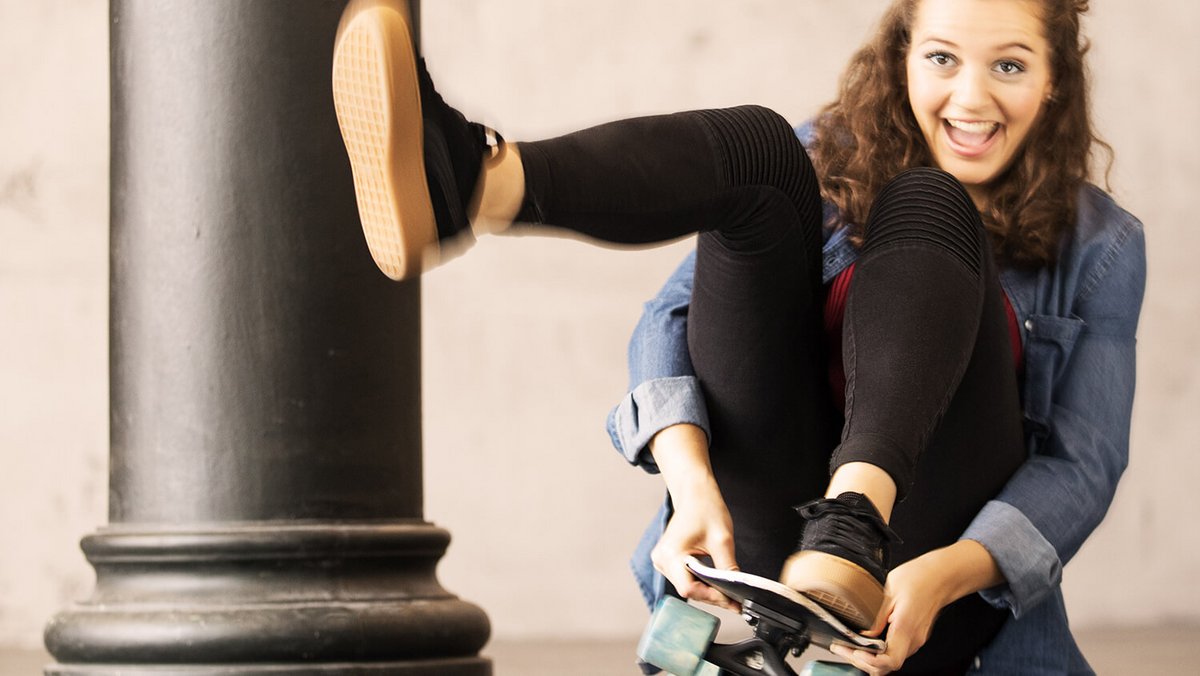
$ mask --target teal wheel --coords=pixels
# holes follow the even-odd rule
[[[863,676],[864,672],[849,664],[825,661],[810,661],[800,672],[799,676]]]
[[[673,597],[667,596],[661,601],[651,617],[638,645],[637,654],[644,661],[677,676],[717,676],[720,670],[704,659],[705,654],[715,637],[720,623],[716,617]]]

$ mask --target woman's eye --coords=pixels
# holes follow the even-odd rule
[[[1021,63],[1014,61],[1001,61],[995,65],[996,70],[1005,75],[1014,75],[1022,72],[1026,69]]]
[[[953,64],[953,57],[945,52],[933,52],[926,55],[926,59],[937,66],[948,66]]]

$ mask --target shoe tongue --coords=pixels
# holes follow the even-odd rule
[[[840,494],[834,499],[852,507],[856,507],[869,506],[872,511],[877,511],[871,501],[863,494],[856,492],[848,491]]]
[[[860,493],[847,491],[840,494],[834,499],[849,508],[858,509],[863,516],[868,516],[869,520],[875,524],[887,542],[903,542],[884,520],[878,509],[868,497]]]

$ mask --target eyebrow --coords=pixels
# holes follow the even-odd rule
[[[996,51],[1003,51],[1012,48],[1022,49],[1032,54],[1037,52],[1033,48],[1022,42],[1015,41],[999,46]],[[938,42],[954,49],[960,49],[960,46],[949,40],[936,37],[929,37],[922,41],[921,44],[929,42]]]

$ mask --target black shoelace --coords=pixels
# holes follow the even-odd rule
[[[897,543],[901,540],[879,515],[868,509],[856,508],[836,499],[820,499],[798,507],[799,514],[809,522],[802,541],[808,544],[807,548],[813,548],[819,542],[826,542],[870,560],[886,559],[884,543]],[[816,531],[810,534],[808,530],[815,527]],[[885,560],[881,564],[886,567],[889,563]]]

